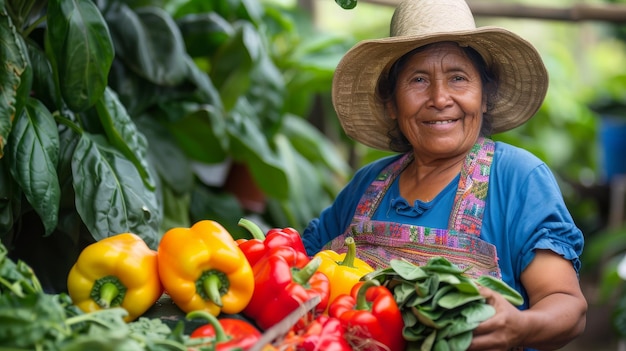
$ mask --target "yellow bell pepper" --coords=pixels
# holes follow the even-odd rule
[[[318,270],[328,276],[330,283],[330,290],[329,305],[333,302],[335,298],[341,294],[350,294],[352,287],[365,275],[374,271],[374,268],[367,263],[356,256],[356,245],[353,237],[347,237],[345,241],[348,249],[346,253],[340,254],[332,250],[324,250],[317,253],[314,257],[320,257],[322,261]]]
[[[163,291],[158,274],[157,251],[150,249],[140,236],[130,233],[122,233],[101,240],[89,245],[83,249],[68,275],[67,283],[68,293],[75,305],[85,312],[91,312],[112,307],[123,307],[128,313],[124,320],[128,322],[135,320],[144,313],[159,299]]]
[[[159,261],[159,275],[166,292],[180,309],[188,313],[195,310],[204,310],[216,317],[221,312],[229,314],[235,314],[241,312],[252,298],[254,287],[254,277],[252,269],[247,259],[228,231],[217,222],[210,220],[201,220],[189,228],[174,228],[167,231],[162,237],[158,247]]]

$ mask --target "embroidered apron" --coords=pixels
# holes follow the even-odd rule
[[[408,153],[384,169],[368,188],[360,200],[355,212],[352,223],[344,233],[330,242],[326,247],[339,252],[345,252],[345,236],[353,236],[356,243],[359,257],[376,268],[387,267],[390,259],[402,257],[418,265],[424,265],[432,257],[441,256],[463,269],[472,277],[488,274],[497,278],[501,278],[495,245],[480,239],[480,235],[489,181],[489,176],[495,145],[491,139],[480,138],[469,153],[462,168],[454,203],[447,229],[434,228],[391,222],[371,220],[385,194],[393,182],[413,159],[413,153]]]

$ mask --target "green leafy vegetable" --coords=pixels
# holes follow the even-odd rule
[[[142,317],[131,323],[125,323],[126,310],[118,307],[86,313],[81,311],[74,305],[67,294],[49,294],[43,291],[38,279],[28,265],[21,261],[14,262],[8,256],[6,247],[0,243],[0,349],[53,351],[60,350],[138,350],[163,351],[170,350],[187,351],[189,338],[183,334],[183,320],[173,330],[158,318],[153,319]]]
[[[504,282],[490,276],[483,276],[473,279],[465,275],[463,270],[442,257],[434,257],[428,261],[426,265],[419,266],[402,259],[391,260],[389,267],[381,269],[367,275],[362,279],[375,279],[392,289],[396,301],[402,312],[405,325],[403,335],[408,342],[408,350],[432,351],[459,350],[466,350],[471,343],[473,330],[482,322],[490,318],[495,314],[495,310],[479,292],[478,286],[481,285],[492,289],[501,294],[511,303],[519,306],[524,302],[522,296]]]

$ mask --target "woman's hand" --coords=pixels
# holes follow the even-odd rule
[[[479,287],[480,292],[486,299],[487,303],[491,305],[497,310],[494,316],[480,324],[474,331],[472,342],[468,350],[500,350],[504,351],[510,349],[523,339],[522,330],[523,332],[524,316],[522,312],[508,301],[500,294],[486,287]]]
[[[535,257],[522,274],[521,280],[528,294],[530,308],[524,311],[520,311],[497,293],[490,289],[481,286],[481,294],[486,297],[487,302],[495,307],[496,313],[493,317],[483,322],[475,329],[473,339],[469,350],[497,350],[506,351],[519,346],[549,350],[554,350],[562,347],[584,331],[586,319],[587,303],[581,291],[577,274],[569,261],[549,250],[538,250]]]

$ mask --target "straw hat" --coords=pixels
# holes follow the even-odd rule
[[[524,123],[534,115],[544,100],[548,85],[548,74],[539,54],[531,44],[517,35],[503,28],[487,26],[476,28],[473,16],[470,9],[464,0],[405,0],[397,7],[391,20],[391,37],[361,41],[348,51],[337,66],[332,85],[333,104],[344,131],[353,139],[373,148],[389,150],[388,130],[392,124],[392,120],[375,94],[379,76],[387,71],[396,60],[413,49],[433,42],[450,41],[474,48],[495,72],[498,78],[498,89],[497,96],[489,113],[493,116],[493,132],[498,133],[512,129]]]

